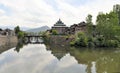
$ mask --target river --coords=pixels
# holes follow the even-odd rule
[[[113,49],[102,50],[96,49],[98,50],[92,49],[88,49],[82,48],[80,49],[71,47],[67,47],[61,46],[62,47],[55,46],[51,46],[47,45],[47,46],[43,44],[30,44],[23,46],[19,51],[14,48],[4,51],[0,54],[0,73],[116,73],[120,72],[120,50],[111,50]]]

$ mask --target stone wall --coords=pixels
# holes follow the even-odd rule
[[[51,36],[50,37],[50,43],[56,45],[65,46],[70,45],[70,43],[73,39],[74,38],[70,38],[66,36],[56,35],[55,36],[53,35]]]
[[[0,36],[0,51],[3,50],[7,49],[5,48],[9,49],[16,46],[18,41],[16,36]]]

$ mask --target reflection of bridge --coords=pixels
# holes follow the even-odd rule
[[[41,35],[33,34],[29,34],[25,36],[26,39],[26,43],[35,43],[33,44],[39,43],[43,43],[42,37],[44,36]]]

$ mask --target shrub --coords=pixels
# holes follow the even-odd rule
[[[94,43],[93,37],[88,37],[88,42],[87,40],[88,44],[88,47],[94,47],[95,46]]]
[[[18,38],[23,38],[24,36],[24,32],[20,31],[19,33],[18,31]]]
[[[57,35],[58,33],[56,30],[52,30],[52,35]]]
[[[105,47],[105,38],[102,36],[98,36],[100,37],[96,37],[94,42],[96,47]]]
[[[92,42],[88,42],[88,47],[95,47],[95,44]]]
[[[69,43],[71,44],[69,45],[74,46],[75,45],[75,41],[73,41]]]
[[[77,35],[77,39],[75,40],[75,44],[76,46],[85,47],[87,46],[87,38],[83,32],[79,32]]]
[[[116,40],[107,40],[105,43],[105,47],[118,47],[119,46],[119,42]]]

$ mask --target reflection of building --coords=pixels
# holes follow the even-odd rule
[[[56,46],[58,47],[52,46],[51,45],[51,49],[49,50],[51,50],[53,55],[59,60],[67,54],[67,52],[65,48],[63,48]]]
[[[59,19],[60,20],[56,22],[52,28],[52,30],[56,30],[58,34],[66,34],[68,27]]]
[[[56,52],[58,51],[54,52],[56,51],[52,51],[52,54],[59,60],[67,54],[62,52]]]
[[[58,45],[50,44],[45,46],[47,46],[47,48],[45,49],[53,51],[51,53],[59,60],[65,56],[68,52],[67,49],[69,48],[67,46],[63,46],[65,47]]]

